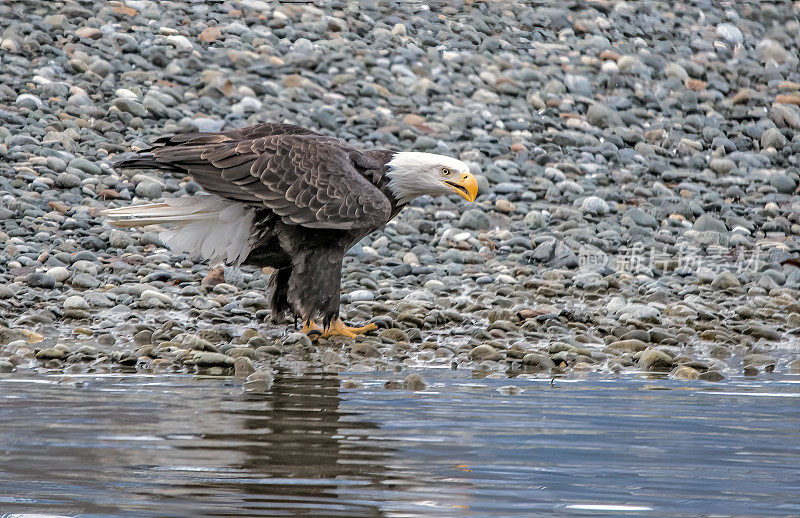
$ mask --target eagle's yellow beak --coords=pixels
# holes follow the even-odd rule
[[[444,180],[444,182],[454,190],[458,194],[470,202],[473,202],[476,198],[478,194],[478,188],[477,181],[473,175],[468,172],[463,172],[459,181]]]

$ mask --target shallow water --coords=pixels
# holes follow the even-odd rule
[[[384,381],[398,377],[386,373],[278,375],[270,392],[263,395],[243,394],[240,384],[232,380],[183,376],[7,377],[0,379],[0,514],[37,513],[72,516],[556,516],[800,516],[800,377],[779,376],[766,380],[736,380],[720,384],[634,379],[604,380],[558,380],[526,379],[480,379],[462,371],[421,371],[429,389],[416,393],[383,389]],[[362,386],[344,391],[341,380],[358,381]]]

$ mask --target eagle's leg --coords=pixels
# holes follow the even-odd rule
[[[286,267],[277,269],[272,273],[269,283],[269,305],[271,313],[271,322],[278,323],[286,312],[291,309],[288,299],[288,284],[291,272],[291,268]],[[296,327],[296,315],[295,313],[295,329]]]
[[[295,254],[288,286],[288,300],[296,314],[300,315],[305,324],[300,331],[310,336],[315,335],[325,338],[336,336],[354,337],[377,328],[373,323],[360,327],[349,327],[339,317],[339,311],[341,287],[341,274],[343,254],[340,250],[316,249],[311,251],[303,251]],[[313,319],[317,315],[322,316],[322,325],[315,323]]]
[[[295,315],[299,316],[304,323],[303,330],[321,332],[330,325],[331,321],[338,319],[339,313],[341,286],[341,276],[343,253],[341,249],[325,248],[317,247],[313,249],[298,250],[293,253],[291,272],[288,279],[287,293],[287,299]],[[312,321],[318,317],[322,317],[321,327]]]

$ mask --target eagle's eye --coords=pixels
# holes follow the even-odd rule
[[[442,175],[447,176],[451,175],[452,174],[452,170],[450,168],[446,167],[442,167],[441,170]]]

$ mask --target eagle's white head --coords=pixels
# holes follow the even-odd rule
[[[399,152],[394,155],[388,165],[389,169],[387,175],[390,179],[388,187],[400,203],[406,203],[417,197],[425,195],[436,196],[450,194],[454,192],[471,202],[477,197],[478,191],[476,178],[470,173],[468,165],[457,159],[437,154],[418,152]]]

